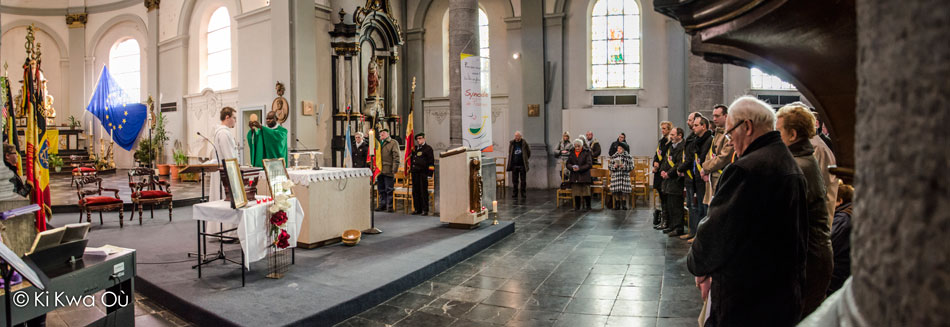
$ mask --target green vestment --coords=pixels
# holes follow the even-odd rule
[[[288,164],[287,149],[287,130],[283,127],[279,125],[273,129],[266,127],[259,129],[249,131],[247,135],[247,149],[248,147],[252,166],[263,167],[263,159],[268,159],[285,158],[285,165]]]

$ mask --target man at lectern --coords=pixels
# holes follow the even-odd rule
[[[434,172],[434,158],[433,149],[425,143],[425,133],[420,133],[415,136],[416,145],[411,154],[411,165],[410,170],[411,174],[412,192],[414,208],[414,215],[428,215],[429,207],[428,179]]]
[[[276,112],[272,111],[267,114],[266,119],[267,127],[263,128],[259,121],[253,120],[248,124],[251,129],[247,134],[247,143],[251,160],[251,164],[256,167],[263,167],[263,159],[272,159],[283,158],[285,161],[285,166],[288,162],[287,153],[287,137],[288,133],[287,129],[277,124]]]

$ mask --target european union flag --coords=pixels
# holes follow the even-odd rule
[[[94,93],[87,107],[87,111],[91,112],[97,117],[104,128],[111,133],[115,143],[128,151],[132,150],[135,141],[142,129],[147,116],[147,106],[134,100],[118,85],[109,72],[108,68],[104,66]]]

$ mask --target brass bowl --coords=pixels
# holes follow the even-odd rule
[[[347,230],[343,232],[342,237],[342,241],[345,245],[352,246],[358,244],[361,238],[361,233],[359,230],[351,229],[352,230]]]

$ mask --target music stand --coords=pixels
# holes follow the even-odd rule
[[[220,164],[198,164],[196,165],[189,165],[181,169],[179,173],[200,173],[201,183],[201,197],[200,201],[204,202],[208,202],[209,200],[205,193],[205,173],[218,171]]]
[[[0,258],[3,262],[0,266],[0,273],[3,277],[5,304],[5,313],[6,326],[12,327],[12,303],[11,282],[14,271],[18,273],[35,287],[42,291],[46,289],[46,285],[49,284],[49,279],[32,261],[28,259],[24,261],[5,245],[0,242]],[[34,212],[39,210],[39,206],[35,204],[28,206],[19,208],[3,212],[2,217],[4,220],[15,216]]]

